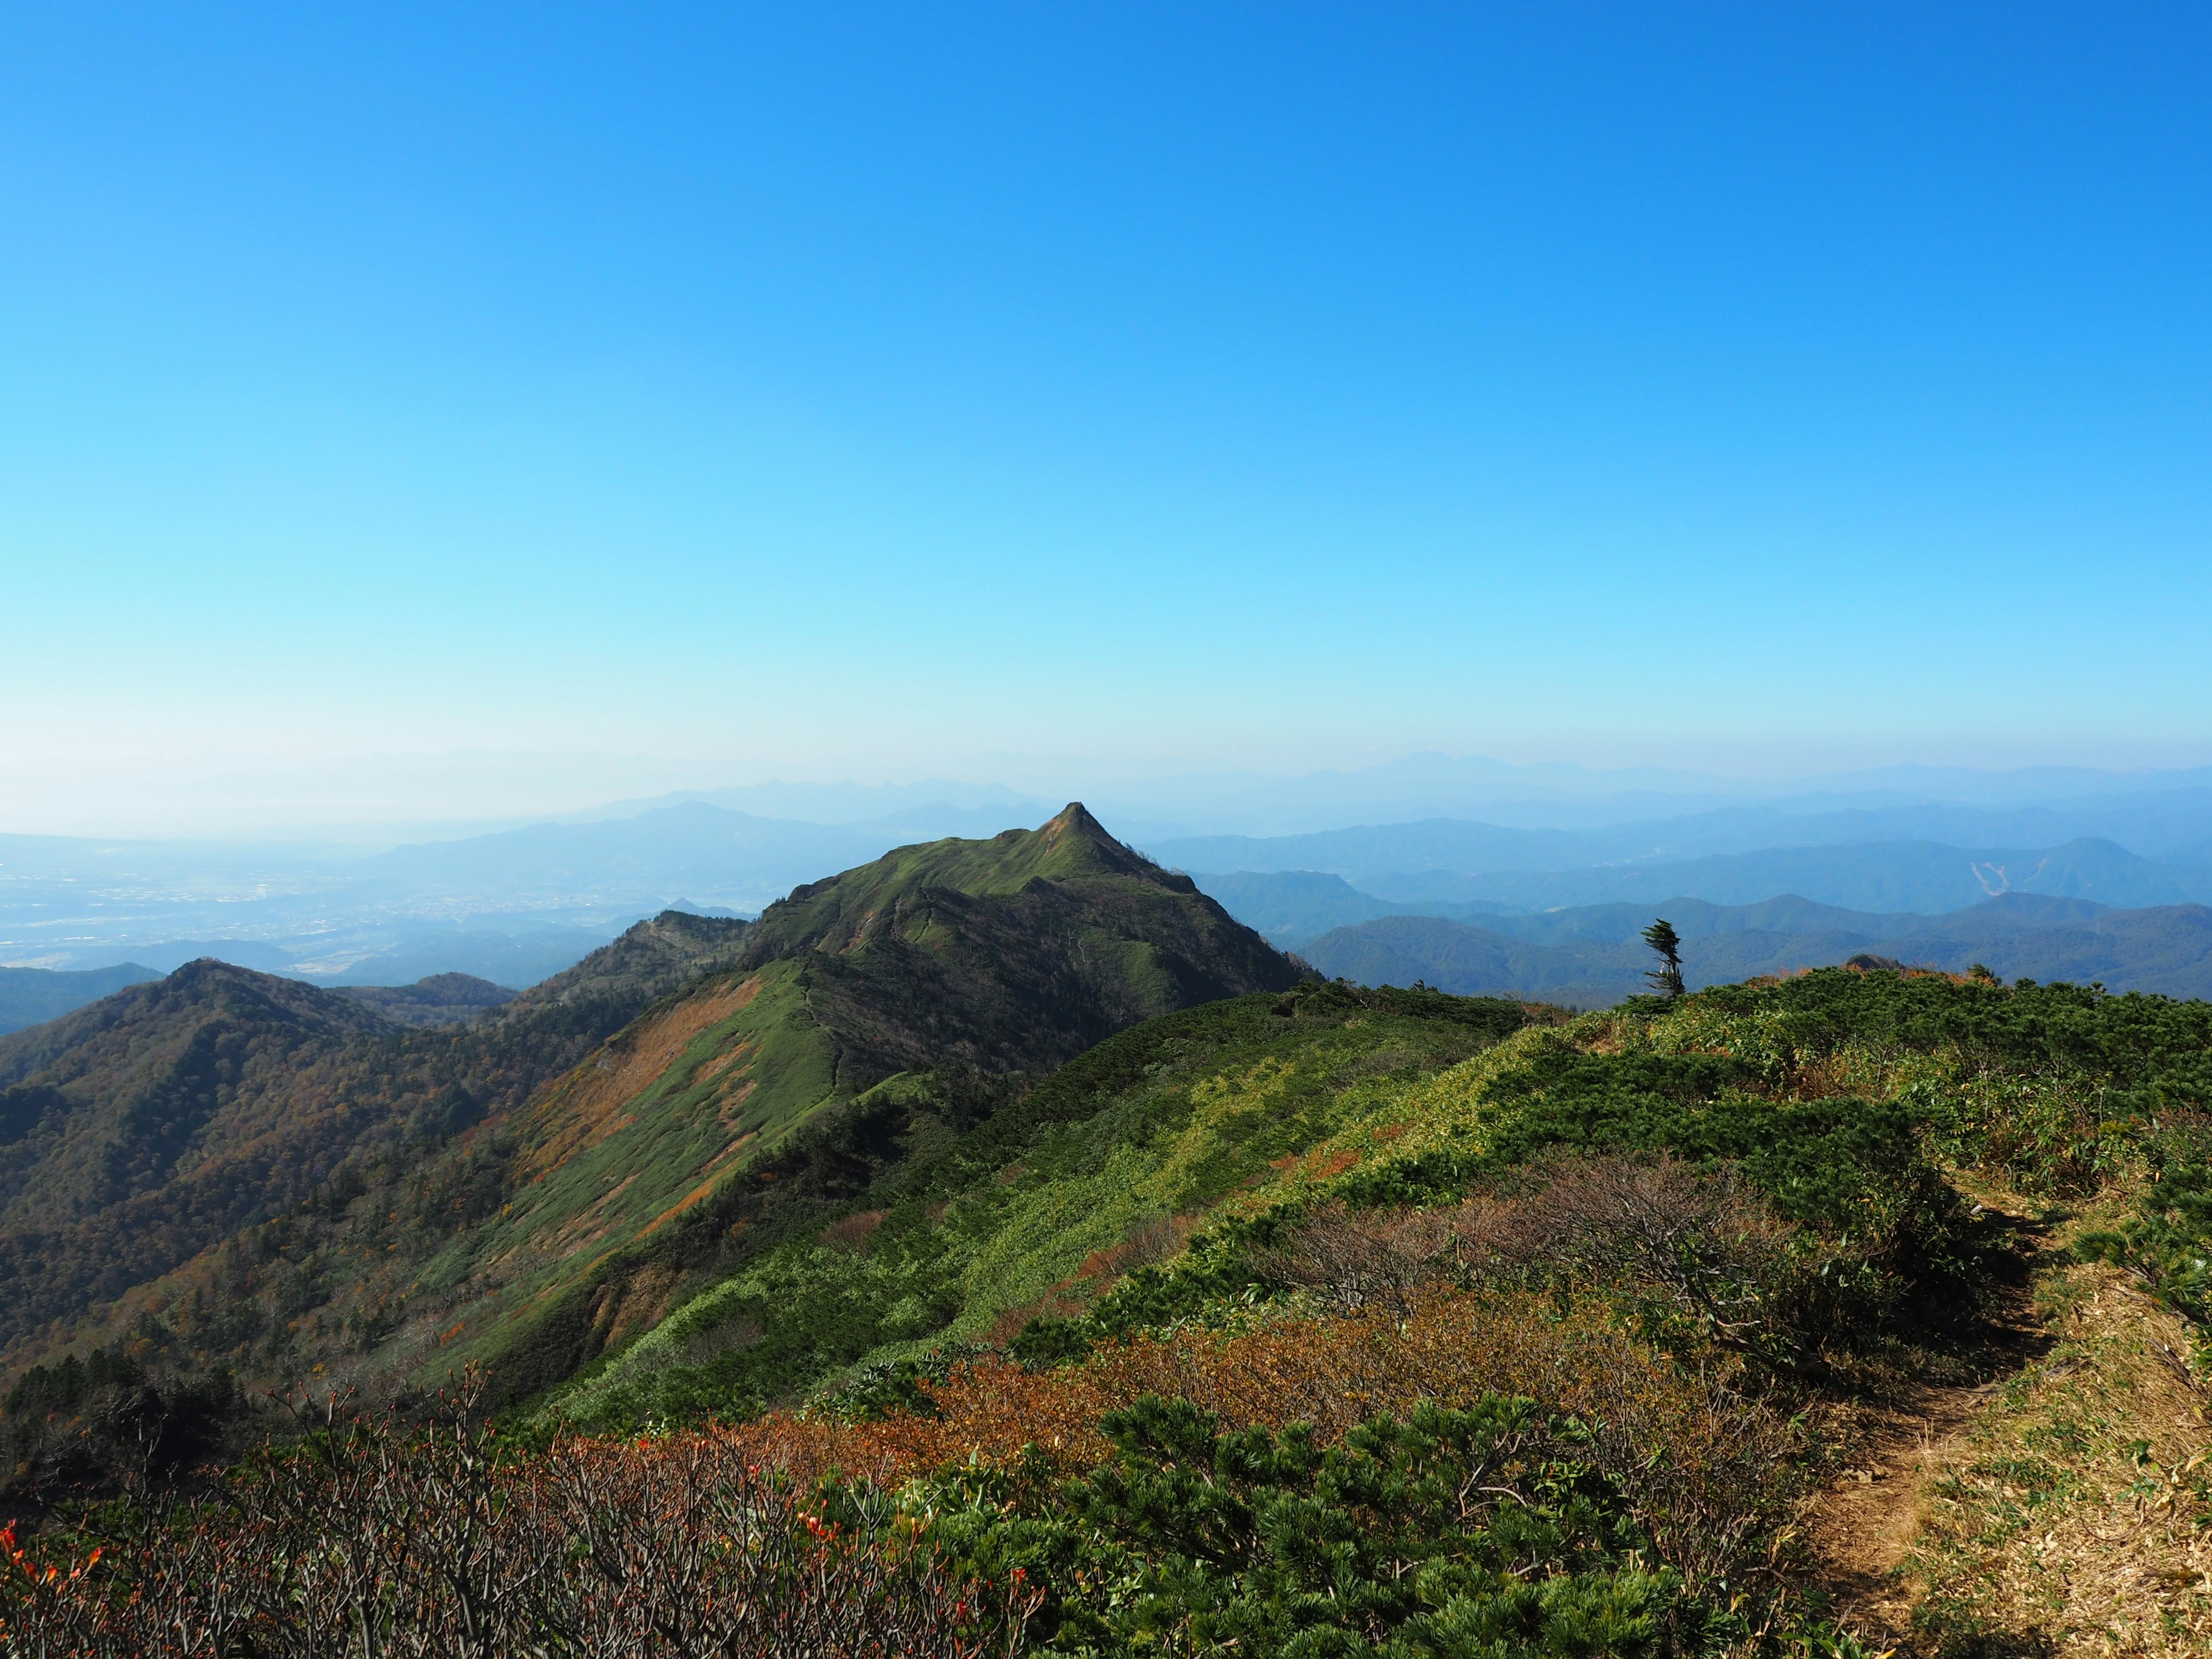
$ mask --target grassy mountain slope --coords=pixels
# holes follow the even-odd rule
[[[1498,1391],[1528,1395],[1602,1503],[1621,1505],[1637,1559],[1661,1567],[1634,1603],[1683,1654],[2050,1651],[2117,1605],[2154,1622],[2130,1651],[2185,1651],[2195,1620],[2157,1626],[2158,1583],[2184,1584],[2212,1498],[2186,1382],[2098,1394],[2094,1414],[2049,1417],[2033,1403],[2057,1376],[2006,1320],[2034,1318],[2013,1274],[2068,1275],[2074,1304],[2106,1302],[2100,1376],[2153,1378],[2179,1363],[2169,1313],[2148,1320],[2103,1250],[2185,1318],[2204,1315],[2202,1182],[2212,1008],[2073,989],[1835,970],[1556,1023],[1512,1005],[1318,984],[1152,1021],[1085,1054],[1013,1108],[908,1160],[580,1379],[549,1406],[603,1431],[706,1413],[744,1414],[828,1382],[806,1413],[732,1431],[735,1455],[921,1485],[917,1510],[1000,1571],[1012,1560],[1063,1596],[1041,1633],[1067,1651],[1145,1651],[1142,1632],[1200,1617],[1267,1653],[1340,1627],[1345,1652],[1450,1612],[1442,1592],[1389,1599],[1408,1547],[1389,1507],[1349,1520],[1296,1507],[1337,1547],[1316,1579],[1264,1563],[1265,1525],[1230,1552],[1176,1517],[1222,1513],[1329,1447],[1348,1458]],[[1899,1482],[1892,1564],[1925,1596],[1866,1600],[1842,1492]],[[1928,1448],[1950,1464],[1923,1499],[1914,1463],[1882,1439],[1899,1411],[1990,1411],[1989,1439]],[[2035,1218],[2096,1193],[2103,1226],[2044,1261]],[[1451,1506],[1421,1524],[1438,1551],[1475,1550],[1484,1534]],[[1655,1625],[1631,1620],[1576,1651],[1653,1651]],[[2051,1528],[2072,1552],[2065,1576],[2033,1577]],[[1906,1555],[1916,1504],[1929,1518],[1923,1553]],[[2171,1518],[2143,1525],[2145,1494]],[[2136,1158],[2166,1177],[2144,1192]]]
[[[125,988],[157,976],[153,970],[132,963],[114,967],[76,971],[26,968],[0,968],[0,1036],[59,1018]]]
[[[664,1310],[671,1297],[747,1257],[746,1194],[722,1192],[739,1170],[770,1166],[801,1127],[847,1124],[852,1105],[894,1073],[932,1067],[966,1111],[985,1111],[1004,1096],[992,1079],[1049,1071],[1117,1030],[1191,1004],[1295,984],[1299,970],[1193,887],[1121,848],[1078,805],[1037,830],[916,846],[798,890],[750,924],[665,914],[564,974],[455,1031],[365,1031],[315,1066],[290,1068],[292,1097],[343,1099],[352,1133],[315,1136],[314,1182],[263,1194],[246,1231],[219,1240],[74,1331],[79,1342],[137,1329],[181,1358],[275,1376],[314,1363],[331,1376],[434,1380],[465,1360],[486,1359],[513,1389],[543,1387]],[[356,1003],[297,988],[371,1019]]]
[[[955,1112],[927,1077],[904,1073],[881,1086],[884,1096],[902,1099],[915,1149],[816,1224],[690,1302],[555,1404],[566,1415],[601,1423],[710,1409],[725,1413],[799,1395],[842,1367],[907,1358],[933,1345],[1006,1339],[1038,1311],[1073,1312],[1129,1269],[1173,1253],[1197,1216],[1400,1090],[1489,1046],[1531,1018],[1520,1005],[1414,994],[1310,988],[1208,1004],[1152,1020],[1091,1049],[1024,1097],[963,1133],[948,1132]]]
[[[834,1135],[864,1096],[896,1073],[929,1068],[970,1092],[994,1075],[1051,1071],[1119,1030],[1181,1007],[1297,983],[1297,969],[1191,885],[1122,848],[1078,804],[1036,830],[925,843],[799,890],[762,915],[734,965],[646,1018],[537,1102],[514,1123],[516,1191],[500,1215],[457,1244],[422,1275],[433,1292],[467,1273],[485,1288],[420,1364],[486,1358],[517,1389],[552,1382],[662,1312],[680,1289],[731,1269],[730,1227],[750,1222],[746,1181],[716,1195],[739,1165],[769,1159],[799,1127],[827,1117]],[[878,1157],[896,1161],[905,1129],[877,1124]]]
[[[1714,1659],[2202,1652],[2212,1613],[2197,1593],[2212,1504],[2200,1395],[2212,1319],[2212,1005],[1936,975],[1826,970],[1560,1020],[1516,1005],[1318,982],[1164,1014],[1090,1049],[1040,1083],[907,1070],[787,1124],[780,1141],[628,1256],[624,1299],[654,1270],[701,1278],[640,1340],[605,1333],[601,1359],[549,1405],[614,1435],[510,1438],[496,1457],[468,1430],[408,1440],[368,1427],[256,1463],[209,1504],[137,1525],[112,1511],[91,1518],[114,1564],[72,1574],[94,1538],[56,1533],[57,1572],[24,1617],[111,1614],[130,1630],[192,1613],[208,1581],[266,1585],[267,1625],[342,1644],[364,1605],[414,1623],[495,1619],[509,1646],[553,1645],[642,1586],[664,1626],[726,1601],[787,1630],[811,1590],[926,1565],[910,1603],[1016,1610],[963,1631],[1003,1651],[1670,1655]],[[612,1124],[570,1097],[626,1069],[685,1091],[739,1042],[685,1069],[703,1033],[759,1007],[818,945],[861,954],[874,907],[842,905],[786,919],[796,953],[732,966],[658,1006],[539,1104],[562,1126]],[[7,1402],[6,1433],[34,1449],[48,1412],[82,1411],[95,1379],[82,1367],[27,1376]],[[382,1564],[425,1538],[467,1543],[408,1576]],[[640,1424],[706,1412],[746,1421],[637,1434]]]

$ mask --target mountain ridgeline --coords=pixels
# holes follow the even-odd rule
[[[1114,1032],[1184,1006],[1297,984],[1301,970],[1191,885],[1120,845],[1079,805],[1036,830],[915,846],[796,890],[752,922],[664,914],[518,998],[461,981],[369,998],[202,961],[0,1042],[0,1337],[15,1364],[104,1341],[276,1382],[307,1373],[378,1382],[433,1382],[464,1361],[483,1360],[508,1395],[552,1383],[659,1313],[943,1125],[979,1116]],[[459,1003],[484,1010],[466,1024],[423,1024]]]

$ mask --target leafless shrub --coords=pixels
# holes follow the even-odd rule
[[[819,1242],[827,1248],[851,1252],[861,1251],[888,1215],[887,1211],[878,1209],[855,1212],[843,1217],[825,1225],[818,1235]]]
[[[1455,1275],[1452,1212],[1429,1211],[1351,1212],[1334,1205],[1312,1218],[1279,1245],[1259,1254],[1255,1264],[1273,1281],[1306,1291],[1335,1311],[1355,1316],[1376,1308],[1403,1311],[1419,1287]]]
[[[1470,1203],[1453,1217],[1454,1249],[1462,1271],[1483,1276],[1544,1274],[1586,1285],[1621,1286],[1638,1291],[1725,1349],[1770,1355],[1794,1326],[1793,1285],[1806,1240],[1775,1216],[1762,1195],[1731,1170],[1705,1173],[1665,1155],[1647,1160],[1601,1155],[1557,1160],[1540,1170],[1540,1182],[1518,1198]]]
[[[1723,1349],[1770,1359],[1784,1358],[1800,1340],[1798,1286],[1815,1243],[1777,1218],[1759,1193],[1729,1170],[1705,1173],[1664,1154],[1645,1159],[1607,1153],[1556,1157],[1531,1167],[1511,1189],[1477,1194],[1454,1209],[1350,1213],[1339,1207],[1318,1214],[1259,1260],[1261,1271],[1345,1312],[1406,1308],[1419,1287],[1438,1281],[1531,1283],[1629,1291],[1651,1317],[1691,1328]]]
[[[1074,1278],[1100,1289],[1140,1267],[1161,1262],[1179,1251],[1194,1230],[1194,1223],[1188,1217],[1154,1216],[1138,1222],[1121,1243],[1093,1252],[1079,1267]]]
[[[964,1577],[923,1539],[899,1530],[866,1489],[848,1489],[845,1504],[878,1507],[858,1530],[822,1514],[801,1486],[748,1460],[741,1442],[713,1435],[560,1443],[532,1456],[507,1455],[464,1398],[434,1429],[407,1434],[391,1425],[329,1419],[297,1448],[264,1454],[202,1503],[141,1507],[106,1548],[81,1560],[42,1559],[7,1535],[0,1589],[0,1651],[25,1659],[116,1654],[192,1656],[520,1659],[520,1656],[718,1656],[830,1659],[907,1653],[967,1659],[1014,1651],[1040,1598],[1020,1580],[993,1585]]]

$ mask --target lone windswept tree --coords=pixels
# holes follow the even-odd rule
[[[1641,933],[1643,939],[1660,957],[1662,966],[1647,972],[1645,976],[1658,993],[1674,998],[1685,994],[1680,951],[1681,940],[1669,922],[1662,917]]]

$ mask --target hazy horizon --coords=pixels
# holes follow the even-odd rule
[[[1778,778],[1893,764],[2176,766],[2212,762],[2207,378],[2205,16],[2185,8],[1644,11],[1631,8],[1146,9],[1095,15],[975,8],[562,9],[522,27],[470,7],[162,9],[18,6],[0,24],[0,173],[19,256],[0,268],[13,333],[0,372],[0,526],[8,659],[0,679],[0,829],[194,834],[517,818],[768,780],[963,778],[1060,799],[1178,775],[1357,769],[1422,750]]]
[[[25,812],[32,792],[16,791],[15,815],[0,817],[0,836],[93,841],[378,847],[483,835],[528,825],[611,819],[693,799],[760,817],[833,824],[891,820],[915,809],[1005,807],[1009,823],[1042,817],[1078,799],[1148,835],[1273,835],[1438,817],[1562,827],[1667,820],[1739,806],[1797,815],[1923,804],[2002,809],[2105,797],[2206,793],[2207,825],[2212,827],[2212,768],[1939,767],[1910,764],[1822,773],[1729,774],[1656,766],[1601,768],[1566,762],[1519,763],[1425,750],[1364,767],[1288,771],[1058,768],[1028,775],[1026,788],[1001,778],[782,776],[614,796],[597,779],[655,775],[619,757],[605,774],[571,765],[556,780],[522,778],[530,796],[489,805],[481,793],[498,757],[349,757],[318,772],[343,776],[353,793],[321,796],[283,773],[263,775],[263,793],[240,793],[236,775],[205,775],[195,793],[165,801],[138,777],[127,797],[108,804],[97,791],[42,796]],[[388,793],[394,771],[380,775],[362,761],[425,759],[409,812]],[[363,803],[372,797],[380,811],[316,818],[307,811],[313,801]],[[465,765],[469,790],[441,794]]]

